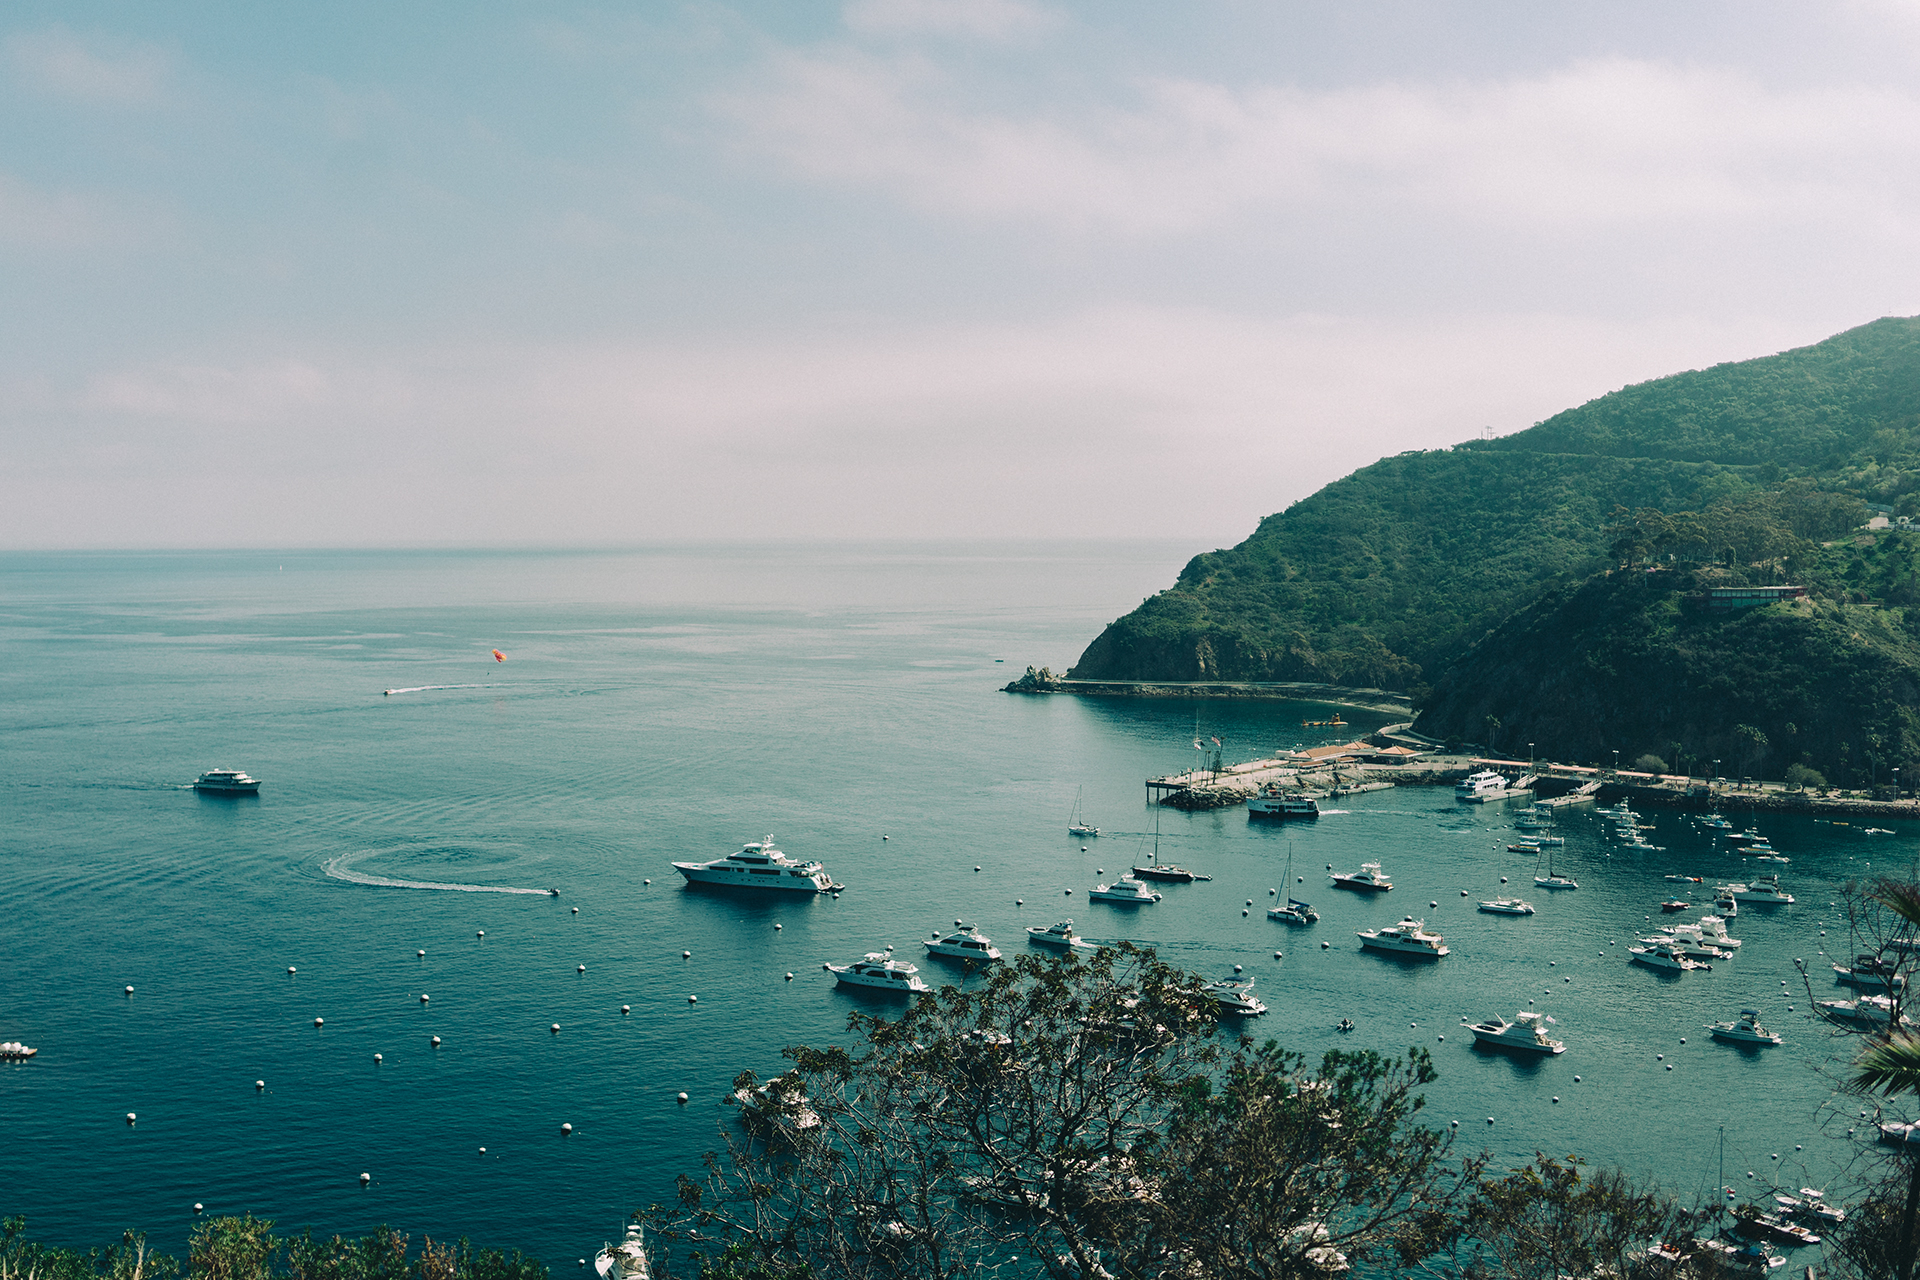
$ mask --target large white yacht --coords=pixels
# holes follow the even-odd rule
[[[1225,980],[1207,984],[1202,992],[1211,999],[1220,1013],[1227,1016],[1242,1017],[1258,1016],[1267,1012],[1269,1007],[1253,996],[1251,980],[1242,982]]]
[[[845,887],[834,882],[817,861],[802,862],[790,858],[774,846],[773,838],[770,834],[764,841],[747,843],[739,852],[706,863],[676,862],[671,864],[691,883],[760,889],[811,892],[837,892]]]
[[[1424,922],[1408,916],[1394,925],[1358,932],[1364,948],[1434,958],[1449,955],[1449,948],[1443,945],[1443,936],[1425,930]]]
[[[976,926],[956,922],[956,930],[942,938],[938,933],[923,944],[931,955],[985,962],[1000,961],[1003,954],[992,945],[990,938],[979,932]]]
[[[1730,884],[1722,887],[1730,892],[1731,897],[1740,902],[1765,905],[1789,905],[1795,902],[1795,898],[1780,887],[1778,873],[1753,878],[1746,884]]]
[[[1336,886],[1367,893],[1388,892],[1393,888],[1390,878],[1382,871],[1380,862],[1363,863],[1359,871],[1343,874],[1335,874],[1330,877]]]
[[[204,772],[194,783],[194,789],[201,791],[228,794],[253,794],[258,792],[261,782],[242,771],[230,769],[215,769]]]
[[[641,1224],[630,1221],[626,1227],[624,1239],[618,1247],[607,1243],[596,1255],[594,1263],[596,1274],[604,1280],[650,1280],[650,1272]]]
[[[1160,901],[1163,895],[1151,889],[1142,881],[1129,877],[1123,877],[1110,884],[1098,884],[1087,892],[1089,900],[1135,905],[1148,904]]]
[[[879,989],[902,993],[923,994],[932,989],[919,977],[917,967],[909,962],[892,958],[889,953],[869,953],[860,961],[844,966],[824,964],[822,969],[835,974],[838,984]]]
[[[1508,788],[1508,779],[1492,770],[1482,770],[1472,774],[1456,783],[1455,799],[1476,802],[1504,795]]]
[[[1047,927],[1032,926],[1027,929],[1030,943],[1064,950],[1094,950],[1097,946],[1074,933],[1072,919],[1066,919]]]
[[[1695,969],[1710,969],[1711,966],[1688,958],[1676,943],[1668,939],[1628,948],[1632,962],[1659,969],[1682,972]]]
[[[1517,1014],[1511,1022],[1496,1016],[1477,1024],[1467,1024],[1463,1017],[1462,1023],[1467,1025],[1478,1043],[1497,1048],[1558,1056],[1565,1051],[1565,1043],[1548,1037],[1543,1026],[1555,1020],[1539,1012],[1527,1011]]]

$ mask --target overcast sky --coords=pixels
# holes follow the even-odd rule
[[[0,547],[603,544],[716,538],[1155,535],[1229,546],[1264,516],[1381,455],[1513,430],[1629,382],[1808,343],[1876,317],[1920,309],[1920,7],[1912,3],[1170,3],[919,0],[783,3],[45,3],[10,0],[0,28]]]

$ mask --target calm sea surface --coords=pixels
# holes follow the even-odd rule
[[[375,1226],[518,1247],[570,1269],[712,1147],[732,1075],[779,1070],[782,1045],[833,1040],[857,1003],[819,968],[968,918],[1014,950],[1025,927],[1070,915],[1090,938],[1133,938],[1208,976],[1244,966],[1273,1010],[1257,1027],[1295,1049],[1430,1047],[1441,1073],[1426,1114],[1513,1163],[1545,1150],[1619,1163],[1690,1195],[1716,1185],[1723,1126],[1728,1181],[1816,1186],[1837,1177],[1855,1150],[1830,1085],[1847,1048],[1810,1020],[1790,961],[1847,949],[1830,903],[1849,876],[1912,866],[1916,833],[1766,817],[1796,906],[1742,911],[1738,959],[1676,980],[1626,964],[1624,950],[1679,873],[1732,878],[1743,865],[1681,814],[1654,813],[1656,853],[1613,847],[1590,812],[1569,816],[1559,862],[1583,887],[1551,898],[1534,891],[1505,806],[1460,806],[1445,789],[1402,788],[1330,803],[1318,824],[1253,824],[1243,809],[1161,816],[1163,854],[1216,876],[1133,912],[1085,901],[1085,889],[1152,850],[1142,779],[1191,763],[1194,703],[1009,697],[994,691],[1030,662],[1064,669],[1103,624],[1171,580],[1191,547],[947,545],[536,553],[37,554],[0,556],[0,1036],[40,1047],[36,1061],[0,1067],[0,1212],[27,1214],[35,1238],[85,1247],[136,1227],[178,1252],[198,1203],[332,1234]],[[684,889],[669,861],[715,858],[767,833],[848,885],[843,896],[773,901]],[[1304,703],[1201,704],[1198,724],[1236,759],[1346,736],[1300,726],[1331,709]],[[1570,1051],[1547,1063],[1477,1053],[1458,1023],[1532,1005],[1552,1013]],[[1353,931],[1412,910],[1446,935],[1452,956],[1421,968],[1360,954]],[[1762,1053],[1711,1044],[1702,1026],[1755,1006],[1788,1043]],[[1263,916],[1291,853],[1320,924],[1293,931]],[[1399,887],[1378,900],[1329,891],[1324,869],[1380,860]],[[185,784],[220,765],[266,780],[257,799],[203,797]],[[1528,920],[1474,913],[1505,876],[1541,908]],[[1081,790],[1100,839],[1070,839],[1065,820]],[[1385,718],[1347,711],[1356,732]]]

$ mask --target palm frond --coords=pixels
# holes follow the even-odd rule
[[[1869,1093],[1877,1091],[1890,1097],[1902,1093],[1920,1094],[1920,1034],[1903,1031],[1871,1044],[1854,1062],[1850,1084],[1856,1089]]]
[[[1874,885],[1871,893],[1872,897],[1907,922],[1920,927],[1920,883],[1883,878]]]

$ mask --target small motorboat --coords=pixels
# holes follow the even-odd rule
[[[1517,1014],[1512,1022],[1496,1016],[1477,1024],[1469,1024],[1464,1017],[1461,1021],[1473,1034],[1477,1043],[1493,1048],[1556,1056],[1566,1051],[1564,1043],[1547,1036],[1543,1026],[1555,1020],[1536,1011],[1525,1011]]]
[[[1491,900],[1482,901],[1478,904],[1480,912],[1518,916],[1535,915],[1535,907],[1519,898],[1501,897]]]
[[[1664,877],[1667,882],[1678,883],[1699,884],[1704,882],[1701,877],[1694,876],[1672,875],[1671,874]]]
[[[650,1272],[641,1224],[630,1221],[626,1226],[624,1238],[618,1247],[608,1243],[595,1255],[594,1266],[596,1274],[604,1280],[650,1280]]]
[[[1350,1032],[1356,1029],[1356,1025],[1351,1018],[1342,1018],[1340,1022],[1336,1025],[1336,1030],[1343,1033]]]
[[[903,994],[927,994],[932,989],[918,977],[918,968],[909,962],[892,958],[890,953],[875,952],[852,964],[841,966],[823,963],[823,969],[834,974],[839,984],[888,991]]]
[[[1002,960],[1002,953],[992,945],[990,938],[979,932],[976,926],[956,921],[956,929],[943,937],[936,932],[932,938],[922,942],[930,955],[987,963]]]
[[[1211,983],[1202,988],[1202,992],[1213,1001],[1217,1011],[1225,1016],[1240,1017],[1258,1016],[1267,1012],[1269,1008],[1252,994],[1253,980],[1241,981],[1224,980]]]
[[[1685,901],[1675,899],[1661,902],[1660,907],[1663,912],[1671,913],[1689,909],[1691,905]]]
[[[1161,900],[1163,895],[1149,888],[1144,882],[1128,877],[1123,877],[1110,884],[1098,884],[1087,892],[1088,900],[1110,902],[1123,905],[1139,905],[1155,903]]]
[[[1735,1210],[1735,1232],[1750,1239],[1764,1239],[1794,1247],[1817,1245],[1822,1239],[1803,1226],[1786,1220],[1779,1215],[1765,1212],[1754,1206],[1743,1206]]]
[[[37,1055],[39,1049],[28,1046],[21,1042],[5,1042],[0,1044],[0,1060],[13,1060],[17,1061],[29,1059]]]
[[[1173,864],[1154,863],[1148,866],[1133,866],[1130,871],[1134,877],[1143,880],[1176,883],[1188,883],[1211,880],[1212,876],[1191,871]]]
[[[1360,892],[1373,893],[1390,891],[1393,887],[1390,879],[1382,870],[1379,862],[1362,863],[1360,870],[1344,874],[1333,874],[1330,878],[1335,886]]]
[[[1074,933],[1072,919],[1065,919],[1045,928],[1034,926],[1027,929],[1030,943],[1064,950],[1094,950],[1097,946]]]
[[[1744,1009],[1737,1020],[1706,1025],[1713,1039],[1732,1043],[1776,1045],[1782,1044],[1782,1037],[1761,1026],[1757,1010]]]
[[[1532,840],[1524,840],[1515,843],[1511,843],[1506,846],[1508,852],[1538,855],[1542,850],[1542,846],[1539,842]]]
[[[1268,909],[1267,918],[1297,925],[1306,925],[1316,922],[1320,919],[1320,914],[1307,903],[1289,897],[1283,906],[1278,906]]]

